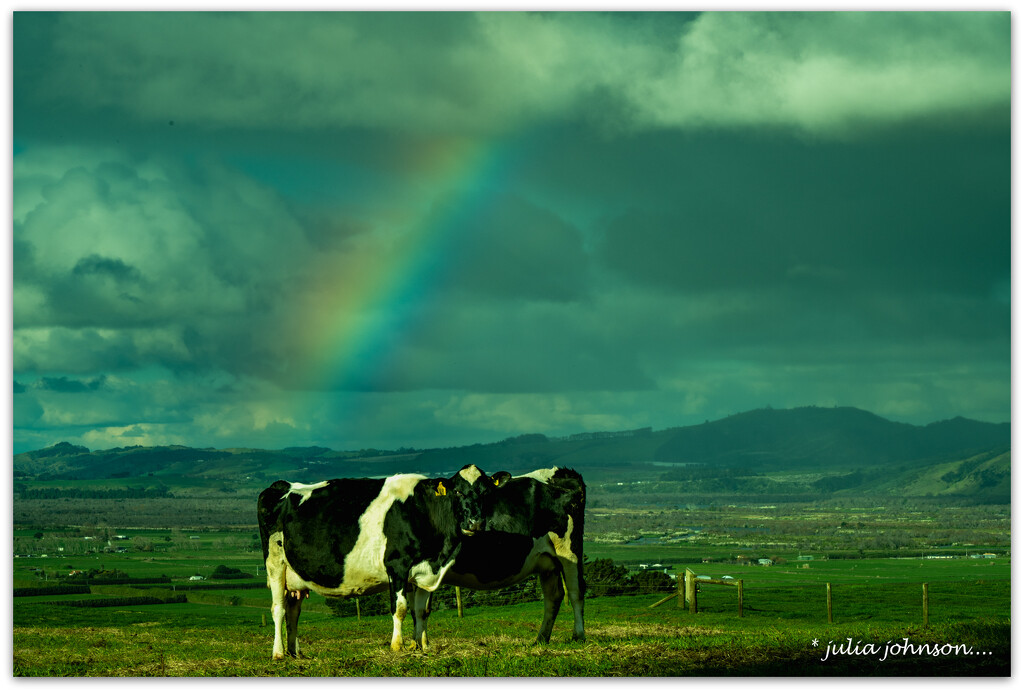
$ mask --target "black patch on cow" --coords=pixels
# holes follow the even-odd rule
[[[534,540],[528,534],[489,530],[475,536],[463,538],[461,550],[452,569],[458,574],[473,574],[483,585],[500,583],[521,572],[525,560],[533,548]]]
[[[277,531],[283,532],[285,555],[292,569],[305,580],[326,588],[337,588],[344,580],[344,562],[356,543],[360,533],[359,519],[384,487],[385,479],[333,479],[320,488],[291,493],[292,484],[282,480],[277,481],[261,493],[256,506],[265,560],[269,553],[269,536]],[[435,573],[441,565],[453,559],[461,543],[462,528],[481,524],[481,498],[497,490],[485,475],[475,483],[469,483],[458,473],[451,478],[419,479],[407,500],[393,502],[384,516],[382,529],[386,542],[385,567],[399,579],[407,578],[410,567],[427,559]],[[438,484],[445,485],[445,494],[438,495]]]
[[[265,532],[267,537],[278,530],[285,533],[285,554],[293,570],[304,579],[322,586],[334,588],[340,585],[344,579],[344,561],[355,545],[360,532],[359,519],[373,500],[379,496],[384,484],[384,479],[343,479],[328,481],[327,485],[309,492],[308,499],[302,501],[305,494],[286,492],[292,485],[280,480],[261,494],[258,505],[260,517],[274,517],[265,527],[261,521],[261,534]],[[273,493],[279,494],[275,503]]]
[[[496,588],[508,584],[507,580],[521,571],[534,545],[534,539],[542,537],[551,532],[563,537],[568,530],[568,518],[572,516],[574,528],[570,546],[582,564],[582,535],[585,492],[582,477],[572,469],[558,469],[548,484],[528,477],[512,478],[504,483],[488,496],[484,509],[487,531],[465,539],[453,569],[456,574],[474,575],[484,588]]]
[[[436,496],[437,482],[450,484],[448,479],[429,479],[418,484],[411,495],[403,501],[393,503],[385,517],[384,531],[387,541],[384,563],[389,570],[401,571],[412,566],[409,562],[410,555],[423,556],[436,574],[441,565],[451,560],[460,546],[460,540],[455,513],[452,506],[454,498]]]

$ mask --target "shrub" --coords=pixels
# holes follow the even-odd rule
[[[33,587],[24,587],[14,588],[14,597],[25,596],[59,595],[62,594],[85,594],[90,593],[90,588],[86,585],[56,584],[51,586]]]
[[[217,565],[211,575],[211,579],[235,579],[252,578],[254,575],[243,572],[240,569],[229,567],[225,565]]]
[[[56,601],[47,602],[46,605],[52,605],[72,607],[102,607],[148,605],[156,605],[168,603],[186,603],[185,595],[179,595],[164,599],[149,596],[121,597]]]
[[[587,595],[593,597],[601,596],[622,595],[631,586],[628,576],[628,571],[625,567],[615,564],[611,559],[602,558],[584,563],[584,574],[587,587]]]

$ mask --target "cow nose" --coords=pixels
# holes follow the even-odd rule
[[[483,521],[479,520],[474,520],[469,522],[468,522],[467,526],[463,529],[463,533],[468,536],[471,536],[477,532],[483,530]]]

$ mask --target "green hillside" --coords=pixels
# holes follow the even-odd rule
[[[241,448],[218,450],[179,446],[118,448],[92,451],[66,443],[14,456],[14,475],[20,482],[111,481],[158,484],[185,479],[197,484],[242,483],[256,487],[279,478],[314,480],[333,477],[385,476],[403,471],[446,476],[466,464],[475,464],[490,472],[506,470],[515,474],[553,465],[577,468],[592,486],[629,481],[657,484],[643,489],[648,493],[690,494],[702,493],[792,497],[870,493],[893,495],[970,498],[988,502],[1010,502],[1010,424],[990,424],[958,418],[922,426],[894,422],[855,408],[806,407],[786,410],[760,409],[697,425],[659,430],[598,431],[553,438],[538,434],[519,435],[498,442],[443,449],[334,451],[322,446],[268,450]]]
[[[996,449],[961,460],[955,460],[933,465],[907,473],[895,483],[907,494],[913,496],[987,496],[995,498],[1009,498],[1011,489],[1010,484],[1010,450],[1001,451]]]

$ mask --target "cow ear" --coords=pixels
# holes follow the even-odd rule
[[[502,471],[496,473],[491,476],[495,486],[500,487],[504,485],[512,476],[509,472]]]
[[[439,482],[436,488],[435,492],[435,496],[446,496],[446,489],[443,482]]]

